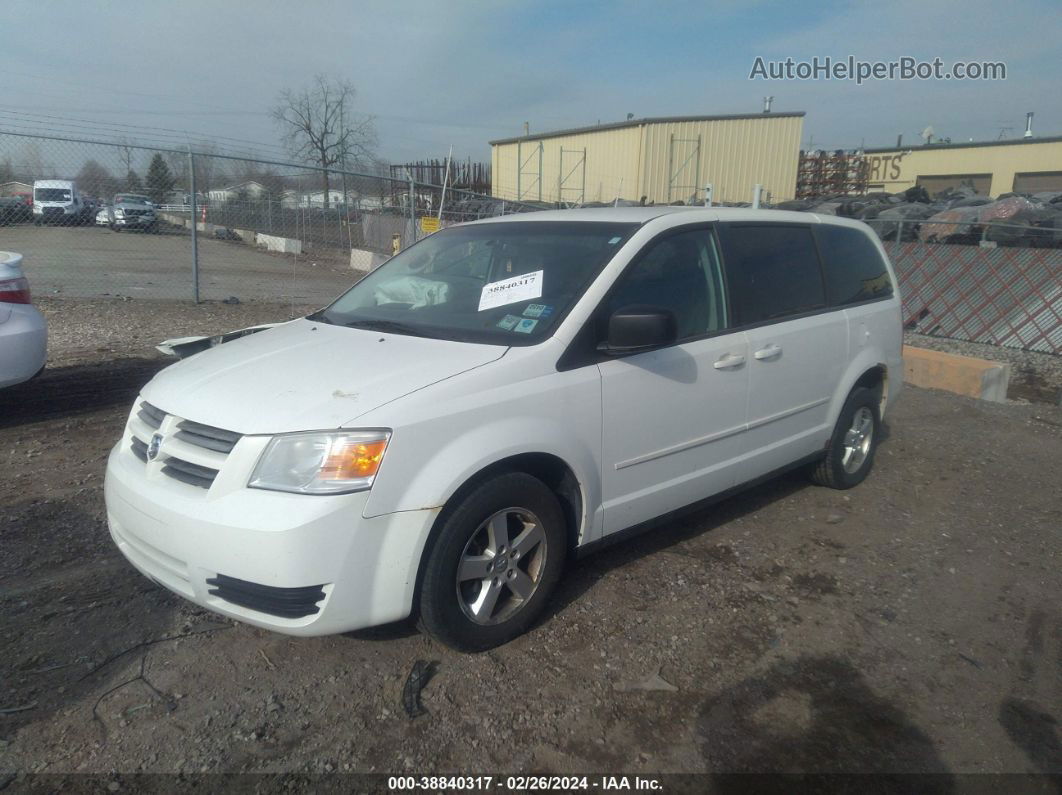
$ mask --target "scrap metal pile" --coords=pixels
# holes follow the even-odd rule
[[[996,199],[978,194],[965,184],[937,194],[931,198],[923,187],[914,187],[897,194],[879,193],[825,196],[787,201],[774,205],[774,209],[805,211],[854,218],[867,222],[883,240],[919,241],[929,243],[977,243],[983,239],[1003,246],[1062,248],[1062,190],[1032,194],[1005,194]]]

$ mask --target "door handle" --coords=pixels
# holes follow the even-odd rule
[[[716,369],[728,369],[740,366],[745,363],[745,356],[737,354],[728,354],[714,362],[713,367]]]
[[[758,360],[766,360],[775,358],[782,354],[782,348],[775,344],[770,344],[754,353],[754,358]]]

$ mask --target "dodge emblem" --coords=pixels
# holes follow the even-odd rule
[[[154,433],[147,448],[146,454],[149,461],[154,461],[158,456],[163,438],[162,433]]]

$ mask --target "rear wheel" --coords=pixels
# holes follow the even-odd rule
[[[462,651],[481,651],[502,644],[523,633],[541,612],[560,577],[566,554],[567,538],[563,513],[556,497],[541,481],[524,473],[507,473],[483,482],[464,497],[446,519],[425,565],[419,600],[419,625],[425,632],[449,646]]]
[[[841,410],[826,456],[816,465],[811,474],[812,481],[820,485],[838,489],[849,489],[862,482],[870,472],[880,435],[880,394],[878,390],[859,387],[852,391]]]

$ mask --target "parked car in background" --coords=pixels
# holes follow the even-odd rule
[[[32,306],[29,285],[21,269],[22,256],[16,253],[0,251],[0,388],[14,385],[32,378],[44,368],[47,348],[47,326],[44,318],[38,310]]]
[[[94,216],[91,206],[87,203],[74,182],[69,180],[38,180],[34,182],[32,211],[34,223],[39,226],[43,224],[76,225],[91,222]]]
[[[32,203],[25,196],[4,196],[0,198],[0,225],[28,222],[32,217]]]
[[[97,211],[95,218],[95,225],[98,226],[109,227],[111,223],[110,215],[111,209],[110,204],[102,204]]]
[[[154,206],[145,195],[123,193],[115,195],[109,210],[109,226],[114,231],[119,231],[123,229],[137,229],[150,232],[158,231],[158,217]]]
[[[206,608],[261,627],[300,636],[337,633],[416,616],[425,632],[458,649],[481,650],[506,642],[532,625],[562,575],[565,560],[652,526],[661,517],[715,499],[789,468],[804,467],[818,484],[843,490],[861,483],[871,470],[884,414],[900,393],[902,328],[895,276],[878,238],[861,222],[811,214],[727,208],[642,207],[531,213],[455,226],[429,235],[366,276],[325,310],[206,349],[159,373],[143,390],[109,459],[105,490],[110,533],[121,552],[148,577]]]

